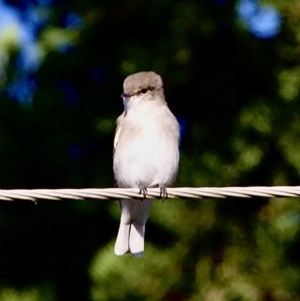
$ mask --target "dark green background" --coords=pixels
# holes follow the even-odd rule
[[[4,189],[113,187],[112,150],[115,120],[122,111],[122,82],[127,75],[138,71],[153,70],[162,75],[165,85],[165,92],[170,108],[183,124],[180,171],[175,186],[188,186],[299,185],[300,163],[300,121],[299,117],[300,57],[300,10],[298,1],[269,1],[281,11],[282,31],[274,39],[260,40],[250,34],[236,18],[234,0],[220,6],[207,0],[197,1],[75,1],[55,4],[51,12],[51,23],[40,34],[38,41],[45,52],[43,62],[34,75],[37,85],[31,104],[21,104],[9,98],[4,91],[0,96],[0,187]],[[113,248],[118,228],[120,212],[117,202],[96,200],[82,201],[39,201],[37,205],[24,201],[0,202],[0,299],[5,301],[26,300],[36,301],[89,300],[199,300],[292,301],[300,299],[300,276],[299,265],[300,237],[299,233],[300,211],[299,199],[229,199],[225,200],[171,200],[155,202],[147,225],[145,255],[139,259],[128,256],[116,257]],[[67,7],[82,16],[84,23],[82,28],[70,30],[62,29],[58,21]],[[17,49],[8,47],[11,60],[5,71],[7,76],[1,84],[3,91],[17,73],[13,60]],[[51,39],[51,32],[56,32],[59,38],[72,40],[75,48],[61,53]]]

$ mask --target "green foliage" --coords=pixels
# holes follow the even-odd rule
[[[109,187],[113,186],[112,151],[115,119],[122,111],[121,93],[124,76],[137,71],[154,70],[163,75],[167,100],[171,109],[185,124],[181,147],[181,162],[176,186],[298,185],[300,172],[300,120],[299,93],[300,63],[299,59],[300,29],[298,1],[265,1],[278,6],[284,21],[281,33],[272,40],[259,40],[246,31],[235,18],[235,0],[219,6],[212,1],[173,1],[167,0],[144,2],[132,0],[127,2],[85,1],[68,2],[68,9],[73,10],[83,18],[83,28],[63,29],[58,20],[66,9],[61,2],[52,7],[50,23],[40,34],[38,43],[42,64],[35,74],[37,89],[28,105],[14,102],[2,89],[0,96],[0,188],[26,188]],[[275,301],[296,300],[300,298],[299,248],[300,244],[299,219],[300,210],[299,199],[231,199],[227,200],[169,200],[154,203],[147,226],[145,255],[139,259],[128,256],[116,257],[113,251],[120,215],[118,203],[102,201],[39,202],[37,206],[25,202],[0,203],[0,299],[5,301],[28,300],[92,300],[96,301],[113,300],[216,300]],[[14,63],[17,46],[14,29],[8,29],[1,38],[0,87],[7,87],[18,73]],[[66,52],[59,50],[66,41],[75,47]]]

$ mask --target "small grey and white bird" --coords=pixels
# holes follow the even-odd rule
[[[117,127],[114,142],[114,154],[113,167],[115,179],[118,187],[123,188],[137,188],[141,193],[146,194],[149,187],[159,187],[163,197],[167,196],[166,187],[173,183],[177,175],[179,160],[179,143],[180,135],[178,121],[169,109],[165,100],[162,80],[160,76],[154,72],[141,72],[130,75],[126,78],[123,85],[124,91],[122,95],[124,106],[124,111],[117,120]],[[153,200],[146,199],[140,200],[124,200],[120,201],[122,213],[119,230],[115,246],[115,255],[121,255],[129,253],[137,257],[143,256],[145,227]]]

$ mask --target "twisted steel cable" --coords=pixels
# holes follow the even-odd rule
[[[67,199],[79,200],[94,199],[102,199],[106,200],[111,199],[141,199],[145,197],[139,193],[139,188],[86,188],[84,189],[32,189],[30,190],[22,189],[0,190],[0,200],[6,201],[21,200],[26,200],[35,202],[39,200],[50,200],[57,201]],[[300,186],[254,186],[250,187],[199,187],[197,188],[187,187],[167,188],[168,194],[168,198],[181,198],[186,199],[209,198],[242,198],[265,197],[269,198],[292,197],[300,197]],[[159,188],[148,188],[146,198],[156,199],[160,199],[160,192]]]

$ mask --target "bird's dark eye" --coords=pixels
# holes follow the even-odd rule
[[[146,92],[147,94],[148,89],[147,88],[143,88],[142,90],[141,88],[141,93],[145,94]]]

